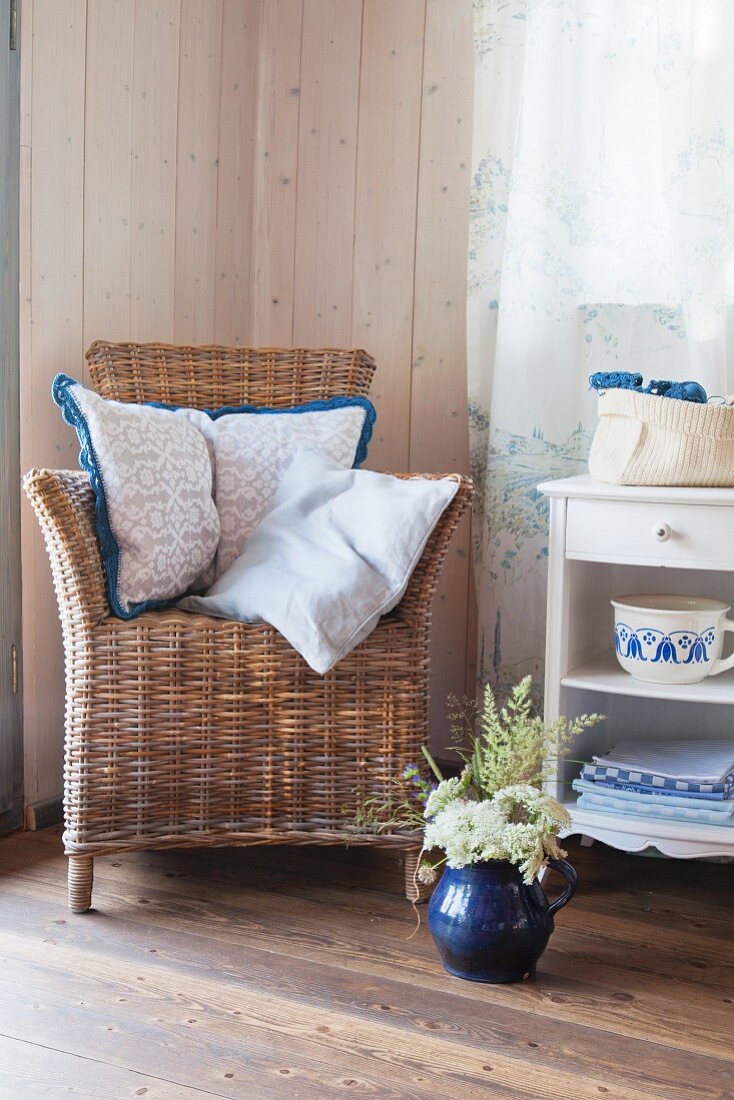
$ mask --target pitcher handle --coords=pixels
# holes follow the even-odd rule
[[[729,657],[716,660],[713,665],[709,675],[714,676],[726,671],[734,666],[734,652]],[[734,621],[727,618],[723,621],[722,626],[725,631],[734,631]]]
[[[565,906],[572,898],[576,890],[578,883],[578,877],[576,872],[570,863],[563,859],[548,859],[548,867],[559,872],[567,880],[567,886],[565,890],[555,901],[550,904],[547,913],[547,917],[551,916]]]

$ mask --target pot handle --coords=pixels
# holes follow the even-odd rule
[[[578,883],[577,873],[570,863],[563,859],[548,859],[548,866],[563,875],[567,882],[566,890],[553,902],[549,906],[547,913],[548,917],[552,916],[569,902],[575,893]]]
[[[734,665],[734,652],[729,657],[716,660],[713,665],[709,674],[711,676],[717,675],[733,667]],[[725,617],[722,624],[723,631],[734,631],[734,621]]]

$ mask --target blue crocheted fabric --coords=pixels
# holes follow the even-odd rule
[[[697,403],[706,403],[708,399],[705,389],[698,383],[693,381],[678,382],[667,380],[651,380],[647,386],[643,388],[643,375],[631,372],[598,372],[591,375],[589,379],[590,387],[600,392],[617,388],[630,390],[639,393],[660,396]]]

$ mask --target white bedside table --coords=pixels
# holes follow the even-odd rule
[[[609,720],[585,733],[570,754],[582,760],[624,738],[657,739],[734,736],[734,671],[689,686],[650,684],[631,678],[616,662],[613,640],[613,612],[609,602],[613,596],[636,592],[704,595],[734,603],[734,489],[643,488],[607,485],[585,475],[540,484],[539,490],[550,498],[550,526],[545,691],[545,720],[597,711],[607,715]],[[667,855],[684,858],[734,855],[734,827],[624,816],[577,809],[570,781],[579,774],[580,764],[563,764],[547,789],[567,805],[574,823],[568,833],[579,833],[627,851],[640,851],[652,845]]]

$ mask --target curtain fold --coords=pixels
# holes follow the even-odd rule
[[[698,379],[712,395],[734,391],[734,365],[729,360],[734,318],[734,3],[723,0],[475,0],[475,88],[468,304],[469,404],[473,470],[478,486],[474,539],[479,605],[479,677],[504,689],[529,671],[540,686],[544,656],[547,507],[536,487],[539,481],[583,472],[597,416],[587,376],[598,370],[635,370],[649,378]]]

